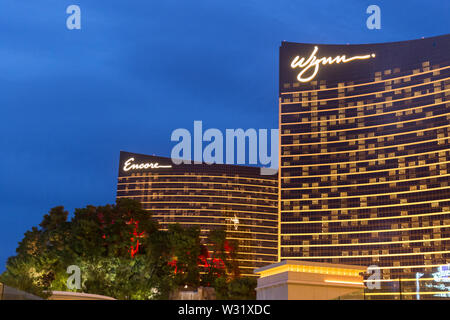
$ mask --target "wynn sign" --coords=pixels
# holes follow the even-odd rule
[[[291,63],[291,68],[293,69],[300,68],[301,70],[297,77],[298,81],[303,82],[308,82],[314,78],[317,74],[319,70],[320,64],[325,65],[338,64],[343,63],[347,63],[356,60],[362,60],[366,59],[375,58],[375,54],[373,53],[365,55],[357,56],[350,57],[348,58],[344,55],[334,57],[327,57],[317,58],[316,55],[319,47],[315,46],[313,51],[309,57],[309,58],[305,60],[305,57],[296,56]],[[307,75],[309,71],[310,75],[308,77]]]

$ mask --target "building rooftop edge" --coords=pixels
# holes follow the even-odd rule
[[[292,45],[309,45],[332,46],[358,46],[379,45],[404,44],[413,42],[424,41],[438,40],[446,38],[450,38],[450,33],[446,34],[427,37],[423,37],[414,39],[397,41],[385,42],[363,43],[318,43],[308,42],[302,43],[304,42],[284,41],[286,40],[281,41],[281,47],[285,44]]]
[[[297,265],[302,266],[323,267],[334,268],[349,269],[365,271],[367,268],[363,266],[351,265],[343,264],[325,263],[313,262],[309,261],[291,260],[282,260],[282,261],[259,268],[255,269],[254,268],[254,273],[260,273],[268,270],[271,269],[285,265]]]
[[[190,160],[192,165],[196,164],[197,165],[213,166],[213,165],[230,167],[230,168],[234,167],[235,168],[248,168],[252,170],[264,169],[265,170],[273,170],[274,173],[271,175],[275,175],[278,171],[278,169],[273,169],[266,167],[259,166],[257,165],[253,166],[237,164],[217,163],[209,164],[205,162],[202,161],[201,163],[195,162],[195,160]],[[188,159],[173,159],[170,157],[156,155],[152,155],[141,153],[133,152],[122,150],[120,150],[120,154],[124,153],[129,154],[133,154],[138,156],[149,157],[164,159],[168,161],[178,160],[179,161],[188,161]],[[269,173],[268,176],[270,176]],[[189,165],[191,164],[186,164]]]

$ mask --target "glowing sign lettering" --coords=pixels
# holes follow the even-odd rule
[[[137,164],[133,163],[135,159],[131,158],[124,162],[123,171],[128,172],[126,171],[134,170],[153,169],[168,168],[172,168],[172,166],[170,165],[161,165],[158,163],[143,163]]]
[[[293,60],[291,64],[292,69],[298,68],[302,69],[298,75],[297,78],[299,82],[308,82],[314,78],[317,74],[319,70],[320,64],[324,65],[329,64],[329,65],[334,64],[347,63],[356,60],[362,60],[366,59],[375,58],[375,53],[359,56],[355,56],[347,58],[345,55],[337,56],[333,58],[331,57],[327,57],[317,58],[316,55],[319,47],[315,46],[313,51],[309,57],[309,58],[305,60],[305,57],[296,56]],[[308,72],[312,73],[308,76],[306,75]]]

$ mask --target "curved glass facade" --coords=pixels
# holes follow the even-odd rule
[[[354,264],[363,266],[376,265],[381,268],[381,275],[385,284],[403,279],[411,284],[416,282],[415,276],[418,272],[430,274],[440,266],[450,263],[450,47],[450,35],[403,42],[364,45],[325,45],[301,44],[284,42],[280,49],[280,228],[280,258],[332,263]]]
[[[260,176],[260,168],[230,165],[185,164],[173,165],[171,159],[160,157],[121,152],[117,194],[117,198],[131,198],[140,201],[145,209],[151,212],[153,217],[160,223],[163,230],[167,225],[178,223],[183,226],[196,226],[201,228],[202,237],[205,241],[210,230],[221,228],[226,228],[228,239],[235,240],[239,242],[238,260],[242,276],[254,276],[253,269],[275,262],[277,258],[278,213],[277,209],[278,197],[277,176]]]

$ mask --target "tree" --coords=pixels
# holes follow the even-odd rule
[[[173,225],[169,225],[168,231],[172,256],[172,261],[170,263],[175,269],[175,283],[180,286],[190,286],[197,287],[200,283],[199,257],[201,252],[200,234],[200,230],[198,227],[186,228],[181,227],[178,223]]]
[[[214,284],[214,287],[216,291],[216,295],[217,299],[222,300],[256,300],[256,288],[257,282],[255,278],[243,277],[239,278],[232,279],[228,281],[224,278],[217,278]]]
[[[50,290],[67,290],[66,281],[68,276],[66,272],[68,265],[78,265],[82,271],[83,279],[83,287],[79,291],[91,293],[104,294],[123,299],[130,298],[136,299],[153,297],[156,293],[147,275],[146,270],[151,268],[148,264],[145,253],[147,238],[157,230],[157,224],[151,217],[149,213],[142,209],[140,203],[129,199],[119,199],[116,204],[96,207],[91,205],[81,209],[76,209],[72,221],[67,221],[68,213],[62,206],[51,209],[49,213],[45,215],[39,227],[34,227],[26,233],[16,250],[17,255],[8,260],[7,269],[1,277],[2,282],[15,288],[44,296]],[[144,290],[143,286],[148,286],[148,291]]]
[[[26,232],[16,251],[17,255],[9,259],[5,273],[1,275],[0,280],[7,285],[44,297],[48,296],[52,290],[67,291],[68,267],[74,265],[79,266],[81,273],[81,287],[73,290],[81,292],[105,295],[120,299],[168,299],[173,291],[181,287],[216,286],[223,296],[237,298],[250,296],[243,286],[253,283],[234,281],[239,278],[236,256],[237,244],[227,241],[225,230],[217,230],[210,233],[207,245],[201,243],[199,227],[184,228],[177,224],[169,226],[167,231],[160,230],[148,211],[143,210],[139,202],[129,199],[118,199],[115,205],[97,206],[88,206],[75,210],[73,218],[68,220],[69,213],[61,206],[51,209],[39,225]]]
[[[39,272],[39,266],[36,266],[32,260],[24,260],[14,257],[8,259],[6,271],[0,275],[0,282],[11,287],[18,289],[43,298],[48,298],[50,295],[48,291],[49,287],[48,287],[45,273]]]

